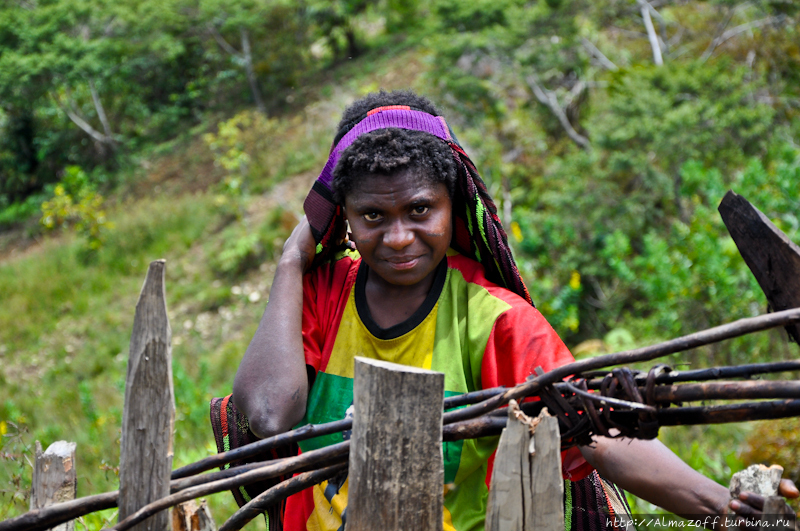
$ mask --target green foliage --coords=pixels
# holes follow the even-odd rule
[[[783,464],[785,471],[783,477],[791,479],[796,482],[800,481],[800,464],[796,458],[797,452],[800,447],[800,420],[795,418],[758,423],[748,437],[743,455],[744,460],[749,463],[760,463],[768,465],[776,463]]]
[[[273,259],[278,250],[282,248],[283,243],[290,233],[291,229],[296,221],[293,215],[278,207],[270,211],[266,221],[254,230],[249,230],[237,223],[230,226],[225,229],[219,242],[219,247],[212,247],[209,253],[210,266],[217,275],[230,278],[237,278],[257,267],[266,260]]]
[[[27,196],[26,200],[4,205],[0,201],[0,229],[11,227],[20,224],[33,217],[38,217],[41,213],[41,203],[45,201],[48,194],[44,193]],[[4,197],[0,195],[0,200]]]
[[[245,196],[249,193],[262,191],[288,176],[299,174],[316,168],[327,155],[329,141],[325,135],[311,135],[304,130],[299,120],[268,118],[254,110],[246,110],[217,125],[217,131],[203,135],[203,139],[213,154],[215,165],[226,171],[221,192],[232,198]]]
[[[55,185],[53,198],[41,203],[42,214],[41,223],[46,229],[65,228],[73,228],[79,236],[85,238],[87,250],[93,252],[98,250],[102,247],[106,233],[111,226],[103,209],[104,197],[94,190],[85,172],[77,166],[70,166],[65,169],[65,174],[62,184]]]

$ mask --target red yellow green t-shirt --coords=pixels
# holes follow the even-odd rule
[[[432,290],[419,310],[406,321],[388,329],[379,328],[370,317],[364,293],[367,269],[355,253],[316,269],[305,277],[302,327],[306,364],[316,373],[309,394],[304,423],[319,424],[344,418],[353,401],[354,357],[359,356],[433,370],[445,373],[445,397],[498,386],[511,386],[523,381],[539,366],[546,371],[574,360],[572,355],[539,312],[519,296],[486,280],[481,264],[451,251],[436,271]],[[483,529],[491,468],[498,437],[443,443],[445,477],[444,530],[463,531]],[[347,480],[327,481],[287,499],[284,527],[287,531],[334,531],[345,528],[347,498]],[[342,433],[300,442],[301,451],[307,451],[343,441]]]

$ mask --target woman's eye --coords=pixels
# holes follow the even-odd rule
[[[370,213],[365,213],[363,216],[365,220],[370,221],[377,221],[381,218],[380,214],[373,212],[368,212]]]
[[[429,206],[418,206],[414,208],[414,214],[418,215],[422,215],[426,214],[429,210]]]

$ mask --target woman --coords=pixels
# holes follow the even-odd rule
[[[345,111],[327,164],[306,201],[304,218],[285,244],[270,293],[270,303],[237,372],[232,398],[249,419],[251,430],[261,438],[280,433],[300,423],[320,423],[343,418],[352,402],[353,357],[358,355],[445,372],[445,395],[519,383],[540,366],[546,371],[574,360],[568,350],[534,307],[512,257],[495,208],[477,172],[432,103],[410,92],[379,93],[361,99]],[[729,504],[728,490],[691,469],[658,441],[597,438],[593,446],[570,450],[562,456],[567,483],[568,519],[575,526],[597,520],[605,510],[625,510],[624,499],[610,481],[678,515],[721,514]],[[445,444],[445,529],[482,529],[496,437]],[[285,529],[341,529],[346,519],[347,478],[338,478],[291,497],[286,504]],[[742,514],[759,509],[759,500],[752,495],[729,506]],[[304,451],[343,440],[339,434],[301,444]],[[787,484],[783,492],[796,495],[798,490]],[[351,231],[348,242],[345,220]]]

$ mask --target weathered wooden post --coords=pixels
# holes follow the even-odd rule
[[[759,210],[742,197],[730,190],[722,200],[718,209],[723,220],[740,253],[762,289],[773,312],[800,307],[800,246],[794,243]],[[800,343],[800,324],[792,324],[785,327],[794,342]]]
[[[121,439],[120,462],[119,521],[121,521],[144,505],[168,495],[173,453],[173,431],[175,412],[171,357],[171,332],[167,316],[164,281],[165,260],[158,260],[151,263],[136,307],[127,373]],[[166,531],[169,527],[169,512],[163,511],[133,528],[138,531]]]
[[[442,421],[444,386],[444,374],[365,358],[356,358],[354,384],[354,414],[349,467],[348,506],[346,514],[346,530],[351,531],[403,531],[410,530],[441,531],[443,527],[443,494]]]
[[[523,413],[513,399],[508,408],[508,422],[502,433],[496,454],[492,475],[485,525],[486,531],[560,531],[564,530],[563,489],[564,485],[561,474],[560,438],[557,418],[550,415],[545,407],[538,417],[532,419]]]
[[[42,508],[57,503],[73,500],[77,492],[77,479],[75,467],[75,458],[76,442],[58,441],[52,444],[43,453],[41,443],[37,440],[35,444],[35,459],[33,471],[30,505],[31,510]],[[70,521],[52,528],[55,531],[74,531],[74,521]]]

